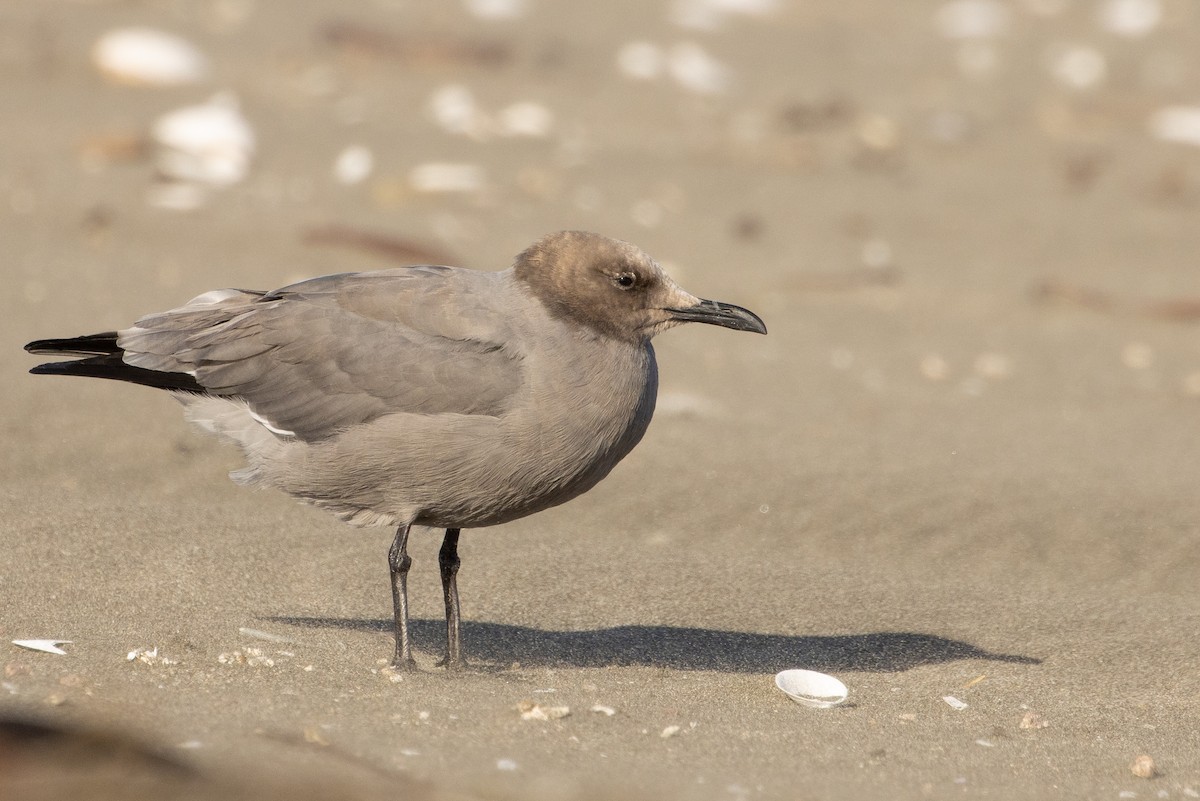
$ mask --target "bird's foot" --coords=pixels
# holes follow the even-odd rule
[[[460,657],[451,658],[448,654],[436,663],[436,667],[443,667],[448,671],[459,671],[466,670],[469,666],[466,660]]]
[[[405,659],[394,658],[389,666],[391,670],[404,673],[412,673],[419,672],[416,661],[411,657]]]

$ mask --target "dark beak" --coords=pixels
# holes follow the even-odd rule
[[[730,304],[709,300],[700,300],[697,304],[684,308],[665,309],[673,319],[683,322],[698,322],[716,325],[736,330],[767,334],[767,329],[763,321],[752,312],[744,308]]]

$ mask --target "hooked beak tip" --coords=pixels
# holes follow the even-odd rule
[[[721,326],[735,330],[766,334],[768,329],[760,317],[747,309],[731,304],[709,300],[701,300],[694,305],[682,308],[674,308],[666,310],[674,320],[682,322],[697,322]]]

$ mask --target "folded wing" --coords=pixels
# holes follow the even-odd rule
[[[494,302],[497,274],[448,268],[422,267],[320,277],[267,293],[227,290],[212,291],[177,309],[143,318],[116,338],[125,364],[147,370],[190,375],[206,394],[242,400],[266,427],[278,435],[316,442],[348,427],[394,413],[497,415],[503,413],[522,381],[520,355],[512,349],[504,316]]]

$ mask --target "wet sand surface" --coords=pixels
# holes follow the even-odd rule
[[[131,747],[16,734],[0,741],[0,788],[51,799],[98,753],[89,786],[160,781],[160,797],[385,797],[774,799],[793,798],[1183,798],[1200,796],[1200,519],[1194,448],[1200,434],[1199,148],[1163,137],[1161,110],[1184,106],[1173,136],[1185,138],[1200,71],[1200,12],[1186,2],[1127,3],[1126,18],[1077,3],[731,3],[703,29],[684,24],[708,3],[517,3],[515,18],[488,19],[459,3],[40,2],[0,7],[0,220],[4,457],[0,462],[1,714],[135,738],[187,776]],[[768,322],[767,338],[689,327],[660,336],[661,402],[647,438],[598,488],[569,504],[499,528],[463,532],[460,582],[470,674],[435,669],[442,629],[435,532],[413,534],[410,586],[420,673],[392,680],[386,530],[354,531],[281,495],[240,490],[224,475],[241,464],[234,450],[189,429],[171,398],[135,386],[26,375],[25,341],[114,329],[215,287],[271,288],[308,276],[434,260],[500,270],[529,241],[558,228],[586,228],[638,243],[692,292],[750,307]],[[157,117],[231,91],[258,140],[247,176],[185,210],[167,209],[148,134]],[[182,87],[130,87],[100,75],[88,51],[106,30],[144,24],[186,36],[212,61],[208,79]],[[802,709],[773,688],[774,673],[794,666],[834,673],[850,687],[850,702],[831,710]],[[350,145],[374,154],[370,174],[351,184],[334,177],[334,161]],[[459,164],[457,191],[428,191],[428,163]],[[7,645],[27,637],[70,640],[63,657]],[[525,721],[516,707],[527,699],[567,717]],[[1130,769],[1139,754],[1155,761],[1151,779]]]

